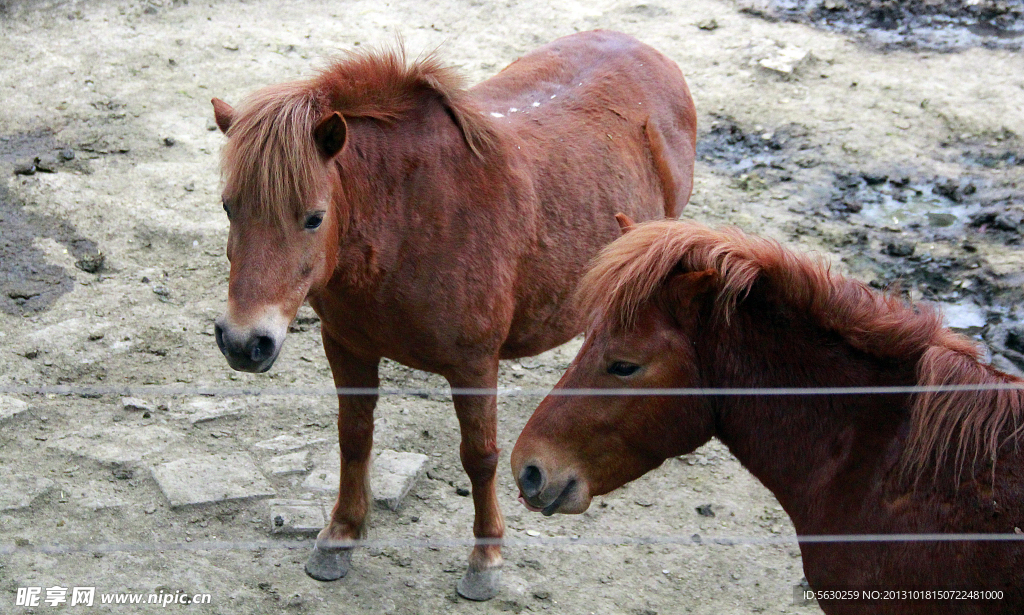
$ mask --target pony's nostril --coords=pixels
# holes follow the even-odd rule
[[[224,332],[223,328],[219,323],[215,323],[215,339],[218,346],[221,352],[226,354],[226,347],[224,339]]]
[[[253,362],[259,362],[273,355],[275,345],[273,339],[268,336],[259,336],[256,339],[252,347],[250,357]]]
[[[533,497],[540,493],[543,485],[543,472],[536,466],[531,464],[524,468],[520,476],[519,485],[525,497]]]

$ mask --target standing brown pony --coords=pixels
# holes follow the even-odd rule
[[[430,58],[408,65],[401,52],[353,54],[308,80],[274,86],[255,92],[238,111],[214,98],[215,119],[228,138],[223,157],[224,207],[231,221],[227,252],[231,265],[227,312],[216,321],[216,340],[233,369],[256,372],[268,371],[279,353],[287,326],[307,298],[321,319],[323,342],[337,387],[376,388],[381,357],[444,376],[453,388],[496,388],[499,360],[533,355],[564,342],[582,330],[582,315],[568,301],[588,261],[619,233],[612,216],[619,208],[643,219],[676,216],[691,193],[696,112],[679,67],[659,53],[625,34],[597,31],[565,37],[517,60],[495,77],[464,91],[456,74]],[[459,394],[453,398],[462,433],[461,460],[471,481],[475,511],[474,535],[485,540],[473,549],[458,591],[468,599],[489,600],[498,590],[504,525],[496,495],[496,397]],[[341,467],[338,499],[305,569],[314,579],[334,580],[347,574],[352,539],[362,537],[368,505],[367,482],[376,396],[338,396]]]
[[[540,404],[511,453],[513,471],[527,507],[545,512],[583,513],[594,495],[606,493],[660,465],[667,458],[688,453],[715,436],[777,497],[801,535],[945,533],[995,533],[1012,536],[1024,523],[1024,453],[1020,450],[1024,393],[1018,389],[900,394],[769,396],[549,396]],[[581,306],[592,317],[584,345],[557,389],[736,388],[1024,384],[977,361],[979,352],[970,341],[942,327],[939,315],[925,305],[910,305],[831,272],[827,266],[736,230],[717,231],[692,223],[666,221],[640,224],[606,249],[580,284]],[[815,590],[989,590],[1003,592],[1000,600],[818,600],[826,613],[1024,613],[1024,541],[801,543],[806,579]]]

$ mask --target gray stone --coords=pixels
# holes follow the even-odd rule
[[[56,484],[50,479],[29,474],[16,473],[4,468],[0,468],[0,511],[11,511],[29,507],[35,499],[55,488]]]
[[[785,45],[771,48],[767,56],[762,58],[757,61],[758,66],[780,75],[787,76],[791,76],[801,67],[808,63],[811,59],[811,55],[809,51],[792,45],[787,44]]]
[[[183,438],[181,434],[164,427],[156,425],[144,426],[124,426],[123,425],[89,426],[77,432],[71,433],[55,441],[50,448],[105,464],[131,467],[138,464],[146,456],[163,451],[170,446],[178,444]]]
[[[0,395],[0,422],[12,418],[29,409],[29,404],[19,399],[8,396]]]
[[[258,442],[253,444],[251,448],[278,453],[288,452],[300,449],[315,444],[326,442],[325,438],[312,439],[308,439],[285,434],[283,434],[271,439]]]
[[[264,470],[270,474],[275,476],[279,476],[291,474],[297,474],[305,472],[309,469],[309,451],[299,451],[292,453],[282,455],[268,459],[263,465]]]
[[[67,489],[69,497],[83,508],[96,511],[106,509],[123,507],[131,504],[131,500],[124,487],[118,484],[104,481],[88,480],[75,482]]]
[[[158,465],[152,468],[152,474],[159,487],[173,507],[203,504],[232,500],[260,498],[274,496],[275,492],[247,452],[226,454],[198,455]]]
[[[153,412],[155,407],[155,406],[148,401],[133,397],[123,397],[121,400],[122,408],[127,411],[144,412]]]
[[[321,505],[315,502],[303,500],[270,500],[270,520],[271,534],[292,534],[315,535],[326,525],[326,516],[325,511]]]
[[[241,411],[240,403],[236,400],[220,399],[210,399],[200,398],[192,401],[186,405],[186,410],[189,420],[192,424],[196,424],[210,421],[222,418],[239,416]]]
[[[402,501],[425,470],[428,458],[425,454],[380,450],[371,462],[370,481],[375,503],[396,512]],[[314,469],[303,483],[303,487],[309,490],[337,493],[340,468],[340,459],[338,450],[335,446],[332,451],[320,457],[314,465]]]
[[[986,313],[984,309],[971,301],[965,301],[958,303],[944,303],[940,304],[942,311],[944,323],[947,327],[968,335],[979,334],[986,324]]]
[[[991,362],[991,366],[1003,372],[1019,378],[1024,378],[1024,372],[1012,361],[1002,354],[993,354]]]
[[[382,450],[377,456],[371,468],[371,484],[373,488],[375,502],[382,503],[393,511],[397,511],[402,501],[425,470],[428,459],[426,455],[416,453]]]

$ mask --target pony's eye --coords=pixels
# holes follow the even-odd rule
[[[630,376],[637,372],[640,368],[640,366],[636,364],[625,362],[617,361],[610,364],[607,369],[607,373],[615,376],[624,377]]]
[[[226,200],[222,200],[222,206],[229,220],[231,219],[231,212]]]
[[[324,212],[315,212],[307,216],[304,226],[306,230],[314,230],[318,228],[322,223],[324,216]]]

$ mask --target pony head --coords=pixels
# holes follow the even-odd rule
[[[288,326],[309,293],[328,282],[334,270],[337,250],[337,213],[332,206],[333,198],[329,169],[333,160],[345,147],[348,126],[340,113],[324,108],[304,83],[275,86],[256,92],[239,111],[219,99],[212,99],[216,123],[228,138],[221,165],[225,183],[221,201],[230,222],[227,248],[230,270],[227,310],[215,322],[216,342],[232,368],[242,371],[261,372],[269,370],[281,350]]]

